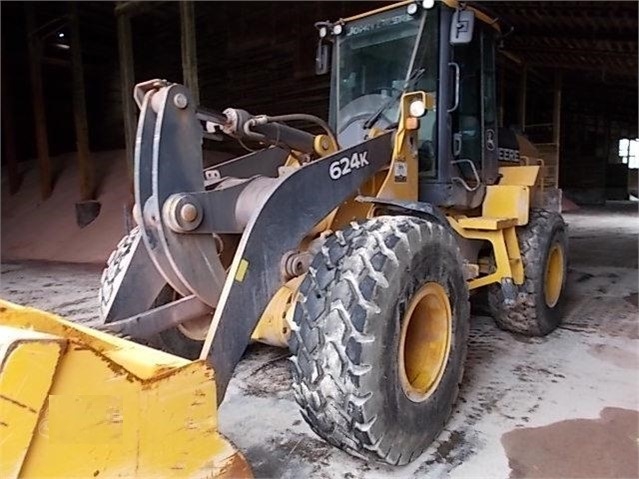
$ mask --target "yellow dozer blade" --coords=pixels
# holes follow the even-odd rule
[[[217,430],[216,390],[213,370],[203,361],[190,361],[66,321],[52,314],[0,300],[0,477],[4,479],[17,478],[91,478],[117,477],[164,478],[175,477],[202,478],[253,477],[244,457]]]

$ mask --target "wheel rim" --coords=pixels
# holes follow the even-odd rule
[[[452,330],[452,316],[449,298],[444,288],[437,283],[429,282],[420,288],[413,297],[405,314],[400,337],[399,360],[400,379],[404,392],[409,399],[415,402],[420,402],[428,398],[432,392],[436,389],[445,369],[450,349]]]
[[[561,245],[557,243],[552,246],[549,252],[546,266],[544,288],[546,306],[553,307],[558,303],[562,288],[564,276],[564,257]]]

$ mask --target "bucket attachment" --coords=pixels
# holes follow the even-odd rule
[[[221,478],[253,477],[244,457],[217,431],[217,404],[214,372],[205,361],[190,361],[66,321],[54,315],[0,300],[0,471],[1,478],[152,477]]]

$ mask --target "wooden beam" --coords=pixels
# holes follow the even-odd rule
[[[584,56],[586,60],[594,58],[597,59],[619,59],[623,60],[628,59],[636,60],[637,52],[636,42],[634,50],[626,51],[620,51],[604,49],[573,48],[569,46],[558,46],[554,47],[544,46],[536,46],[527,44],[519,46],[515,45],[509,45],[509,52],[515,55],[520,54],[524,56],[534,54],[556,55],[565,56]]]
[[[560,140],[561,105],[562,89],[562,74],[560,70],[556,70],[554,77],[553,100],[553,142],[559,146]]]
[[[32,35],[36,35],[42,40],[51,36],[57,33],[61,28],[65,27],[68,22],[68,18],[65,14],[61,16],[57,17],[46,23],[37,27],[37,30],[30,32]]]
[[[145,12],[155,8],[165,2],[155,1],[150,1],[146,0],[144,1],[119,1],[116,6],[114,10],[116,16],[134,16]]]
[[[554,186],[558,186],[559,182],[558,182],[560,162],[560,153],[561,115],[562,79],[562,73],[560,70],[556,70],[554,75],[553,102],[553,142],[556,148],[556,162],[554,170],[550,170],[554,173],[553,183],[554,181]]]
[[[633,36],[633,29],[609,29],[605,31],[596,32],[592,32],[588,35],[584,33],[582,29],[572,31],[560,30],[555,27],[551,27],[544,30],[522,30],[518,27],[514,34],[507,39],[508,46],[561,45],[562,43],[583,45],[589,44],[588,48],[595,48],[599,45],[615,44],[615,46],[624,46],[636,49],[636,30]]]
[[[42,45],[38,37],[35,33],[37,28],[34,3],[29,2],[25,4],[29,55],[30,73],[34,119],[34,123],[40,182],[41,198],[46,199],[50,196],[53,188],[53,181],[51,161],[49,154],[44,94],[43,89],[41,64],[42,52]]]
[[[80,25],[77,8],[77,3],[71,1],[71,51],[73,87],[73,103],[78,164],[80,184],[80,201],[95,200],[95,166],[91,160],[89,144],[88,122],[86,108],[84,75],[80,34]]]
[[[9,183],[9,191],[11,195],[15,194],[18,190],[20,185],[20,176],[17,155],[13,107],[12,89],[10,83],[10,76],[6,73],[10,70],[5,52],[6,39],[2,38],[2,64],[1,101],[2,141],[3,151]]]
[[[50,57],[43,57],[41,60],[43,65],[49,65],[59,67],[69,68],[72,65],[70,61],[58,58]]]
[[[521,58],[514,54],[502,49],[498,50],[499,54],[500,53],[505,57],[518,65],[522,65],[523,62]]]
[[[520,78],[519,97],[519,122],[523,133],[525,131],[526,117],[527,90],[527,84],[528,68],[527,64],[524,64],[522,69]]]
[[[506,94],[505,95],[506,89],[506,81],[505,68],[501,68],[499,71],[499,127],[504,127],[505,108]]]
[[[194,2],[190,0],[179,2],[180,10],[181,36],[181,49],[183,76],[184,85],[190,90],[196,104],[199,104],[199,89],[197,61],[196,29],[194,7]]]
[[[134,68],[133,49],[131,31],[131,22],[129,17],[121,14],[117,19],[118,40],[120,79],[122,102],[122,108],[124,124],[126,153],[127,170],[129,174],[129,179],[133,181],[133,159],[136,129],[135,112],[135,107],[133,99],[133,90],[135,81],[134,76]]]
[[[529,67],[558,68],[566,70],[606,72],[615,75],[620,75],[629,77],[635,85],[636,84],[637,72],[637,65],[629,63],[627,65],[621,64],[614,65],[607,62],[603,59],[599,62],[594,58],[590,63],[586,63],[578,59],[570,58],[561,58],[556,55],[553,57],[527,58],[526,62]]]

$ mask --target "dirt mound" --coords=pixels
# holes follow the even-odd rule
[[[57,176],[52,195],[44,202],[40,198],[38,171],[34,163],[20,165],[26,170],[19,191],[13,196],[9,195],[8,188],[3,183],[2,194],[1,240],[1,257],[3,261],[14,260],[36,260],[103,264],[126,231],[126,215],[132,204],[131,186],[126,166],[124,149],[92,153],[92,160],[96,166],[96,177],[100,179],[97,198],[101,203],[101,211],[97,218],[87,226],[81,229],[76,223],[75,204],[79,199],[79,178],[75,152],[52,158],[53,167],[60,172]],[[228,159],[231,154],[206,150],[204,154],[204,165],[211,165]]]
[[[569,212],[576,211],[580,209],[580,207],[567,197],[563,194],[562,199],[561,212]]]
[[[41,201],[37,168],[30,165],[24,174],[20,190],[11,197],[7,188],[2,188],[1,260],[37,260],[88,263],[104,263],[124,232],[124,217],[125,207],[130,197],[130,190],[123,150],[107,152],[93,153],[92,158],[96,165],[101,183],[97,198],[102,204],[100,214],[93,222],[84,228],[77,227],[75,213],[75,204],[79,199],[79,177],[74,154],[63,155],[54,159],[53,163],[60,167],[52,195],[45,201]]]

